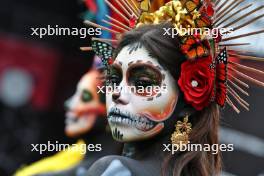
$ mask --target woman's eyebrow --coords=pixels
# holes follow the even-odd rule
[[[159,73],[163,70],[162,69],[159,65],[155,66],[151,61],[144,62],[143,60],[135,60],[137,61],[132,61],[128,63],[128,66],[130,66],[134,68],[143,67],[145,67],[147,69],[151,69],[151,70]]]

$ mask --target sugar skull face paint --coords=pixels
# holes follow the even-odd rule
[[[95,124],[96,120],[99,115],[106,115],[106,111],[105,106],[100,100],[100,96],[97,92],[97,86],[100,86],[100,80],[97,79],[101,75],[97,70],[92,70],[83,76],[77,86],[76,93],[66,102],[67,110],[66,115],[66,119],[65,123],[66,123],[65,131],[67,135],[73,137],[87,132],[91,130]]]
[[[112,131],[113,137],[117,140],[126,142],[149,138],[160,133],[164,127],[164,121],[168,119],[174,111],[178,98],[178,90],[175,81],[169,72],[162,67],[155,58],[151,57],[147,50],[142,46],[135,48],[128,46],[123,48],[117,56],[113,64],[110,69],[110,74],[108,80],[108,86],[118,85],[117,91],[109,92],[106,93],[106,100],[108,121]],[[134,87],[136,91],[132,91],[131,87]],[[144,91],[138,91],[143,88]]]

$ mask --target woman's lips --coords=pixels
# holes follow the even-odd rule
[[[145,117],[141,115],[137,115],[130,113],[131,112],[121,110],[117,108],[111,108],[108,115],[108,121],[111,123],[113,123],[122,125],[131,126],[136,128],[142,131],[148,131],[155,127],[157,124],[156,122],[152,121]]]

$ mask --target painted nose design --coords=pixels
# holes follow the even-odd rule
[[[112,100],[117,104],[121,104],[125,105],[129,103],[129,96],[128,94],[130,93],[126,92],[124,84],[120,83],[119,88],[118,86],[117,90],[114,91],[112,95]]]
[[[114,92],[112,95],[112,97],[114,101],[118,100],[121,94],[119,93],[121,92]]]
[[[64,103],[64,106],[65,110],[70,110],[74,108],[78,102],[76,101],[78,101],[76,95],[77,94],[74,95],[66,100]]]

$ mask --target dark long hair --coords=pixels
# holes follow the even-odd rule
[[[146,25],[138,28],[126,33],[122,38],[116,50],[116,56],[120,51],[120,50],[126,46],[138,43],[142,44],[153,57],[157,59],[159,63],[171,73],[175,80],[179,79],[181,69],[181,65],[186,59],[184,55],[180,51],[180,41],[178,37],[174,37],[165,34],[165,29],[172,28],[171,24],[167,23],[166,24],[152,25]],[[219,174],[221,167],[221,157],[219,151],[216,155],[210,152],[200,151],[198,152],[179,152],[174,155],[169,155],[164,158],[162,173],[162,175],[187,176],[210,176]],[[191,142],[195,144],[218,144],[218,130],[220,115],[218,106],[213,102],[210,106],[201,111],[195,113],[190,117],[193,128],[190,136],[189,137]]]

